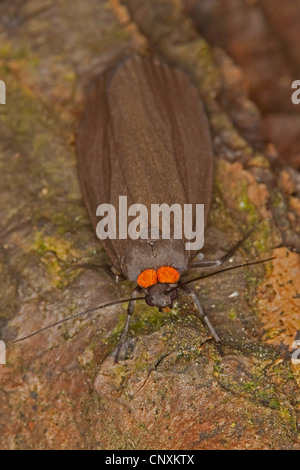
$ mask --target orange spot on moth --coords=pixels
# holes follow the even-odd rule
[[[167,313],[171,312],[171,308],[170,307],[166,307],[162,309],[165,313]]]
[[[158,282],[163,283],[173,284],[177,282],[179,279],[180,275],[177,270],[172,267],[161,267],[157,270],[157,274]]]
[[[157,283],[157,275],[155,270],[153,269],[149,269],[145,270],[138,276],[137,281],[138,285],[144,288],[150,287],[151,286]]]

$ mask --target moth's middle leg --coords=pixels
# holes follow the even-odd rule
[[[106,274],[108,274],[116,283],[126,280],[126,277],[122,274],[117,274],[112,270],[112,266],[111,266],[107,264],[99,264],[87,263],[83,263],[81,264],[77,264],[69,268],[68,271],[71,271],[77,269],[83,269],[100,270],[104,270]]]

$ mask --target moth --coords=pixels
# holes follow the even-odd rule
[[[96,78],[87,89],[84,112],[81,118],[77,140],[78,172],[85,203],[95,229],[98,223],[97,208],[104,203],[116,209],[116,219],[122,217],[118,198],[126,196],[128,206],[143,204],[150,212],[152,204],[180,205],[178,206],[204,204],[204,228],[207,221],[212,194],[214,167],[214,158],[208,121],[202,101],[196,88],[187,75],[178,68],[171,67],[162,61],[137,56],[125,60]],[[149,306],[158,307],[160,311],[172,306],[180,290],[192,298],[199,314],[217,343],[221,341],[204,310],[197,294],[188,284],[198,279],[216,274],[216,272],[187,281],[182,281],[182,276],[192,268],[218,267],[228,260],[241,245],[249,233],[221,258],[213,260],[195,259],[199,251],[186,249],[188,239],[184,236],[179,239],[173,236],[175,218],[170,218],[170,238],[162,237],[162,220],[158,228],[158,237],[153,238],[149,229],[149,236],[132,239],[119,232],[116,237],[103,239],[102,242],[112,265],[81,264],[74,267],[96,269],[103,268],[117,282],[127,279],[137,284],[131,297],[102,305],[66,318],[15,341],[20,341],[71,319],[90,314],[99,309],[123,302],[128,301],[127,317],[123,333],[115,354],[115,360],[118,361],[121,346],[125,343],[136,300],[144,299]],[[219,271],[225,271],[262,262],[255,261],[244,265],[232,266]],[[197,225],[193,218],[192,223],[194,230]]]

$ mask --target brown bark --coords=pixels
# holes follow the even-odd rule
[[[292,343],[299,328],[299,308],[300,190],[299,175],[293,170],[278,164],[278,155],[274,146],[265,144],[259,110],[249,99],[244,73],[224,51],[203,39],[183,12],[183,2],[176,0],[126,0],[123,7],[114,0],[109,5],[103,1],[48,1],[42,9],[39,2],[32,0],[25,3],[2,2],[0,36],[2,40],[1,77],[7,84],[7,104],[0,107],[1,215],[1,338],[7,342],[7,366],[0,365],[0,448],[12,449],[300,449],[298,440],[300,366],[291,362]],[[210,121],[216,159],[215,191],[206,237],[205,254],[215,257],[234,244],[250,226],[257,228],[235,257],[235,263],[276,256],[272,263],[225,274],[198,283],[198,291],[212,322],[222,337],[224,354],[220,354],[205,328],[195,319],[193,305],[184,299],[167,315],[140,304],[133,319],[129,355],[116,366],[111,358],[124,322],[125,306],[114,306],[89,319],[76,320],[19,344],[10,344],[9,340],[87,308],[130,295],[132,284],[114,286],[103,272],[67,271],[76,260],[96,262],[108,261],[94,233],[83,204],[77,178],[74,142],[79,112],[82,107],[82,88],[90,77],[121,57],[136,52],[149,55],[158,54],[171,63],[184,69],[195,83],[205,103]]]

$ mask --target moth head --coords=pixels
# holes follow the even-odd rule
[[[168,307],[172,307],[173,302],[177,298],[178,294],[178,290],[176,288],[169,293],[169,289],[177,286],[173,284],[169,284],[157,283],[147,288],[146,291],[145,302],[150,306],[155,306],[160,309]]]
[[[169,266],[162,266],[156,270],[154,269],[148,269],[141,272],[137,279],[139,286],[144,288],[146,292],[145,300],[148,305],[158,307],[160,310],[167,307],[172,307],[172,303],[177,297],[178,293],[177,289],[171,289],[176,288],[180,275],[178,271],[174,268]]]

